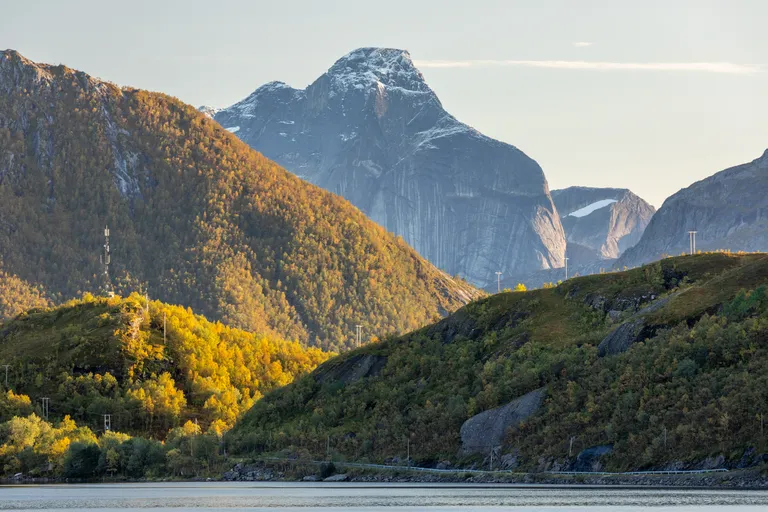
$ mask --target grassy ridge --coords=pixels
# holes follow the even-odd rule
[[[763,408],[768,414],[768,389],[761,380],[768,361],[761,341],[768,338],[761,288],[768,283],[768,258],[762,254],[706,254],[668,259],[630,271],[574,278],[557,287],[518,293],[503,293],[474,302],[434,325],[334,358],[310,375],[266,396],[249,411],[227,438],[232,448],[246,454],[295,447],[322,457],[328,436],[335,453],[348,459],[379,461],[402,455],[408,437],[419,460],[426,463],[446,458],[456,460],[460,443],[459,430],[465,419],[541,387],[547,387],[547,398],[541,410],[518,429],[510,430],[502,452],[517,455],[519,462],[529,469],[567,463],[569,438],[577,435],[576,450],[603,444],[615,447],[606,461],[610,468],[646,467],[719,454],[734,457],[749,447],[761,448],[753,417]],[[599,358],[596,347],[606,335],[645,307],[663,299],[658,309],[645,316],[647,338],[621,355]],[[668,434],[666,450],[658,449],[659,429],[666,424]]]

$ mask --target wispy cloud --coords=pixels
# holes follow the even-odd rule
[[[579,42],[574,42],[571,44],[575,47],[588,47],[593,45],[595,43],[591,42],[583,41],[577,41]]]
[[[698,72],[728,74],[746,74],[762,72],[762,68],[754,65],[745,65],[726,62],[612,62],[586,61],[545,60],[424,60],[414,62],[418,67],[427,68],[458,68],[481,67],[521,67],[572,70],[619,71],[657,71]]]
[[[476,66],[480,61],[461,61],[439,60],[417,60],[413,62],[417,67],[428,68],[458,68]]]

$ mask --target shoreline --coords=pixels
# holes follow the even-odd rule
[[[475,486],[480,485],[491,487],[519,486],[527,488],[560,488],[629,489],[687,489],[748,490],[763,491],[768,490],[768,468],[758,468],[698,473],[656,474],[597,474],[593,473],[571,474],[496,472],[473,473],[469,470],[431,472],[410,468],[375,469],[351,467],[337,461],[327,475],[320,476],[324,469],[314,464],[300,461],[286,462],[261,462],[237,463],[231,470],[212,476],[148,478],[114,478],[76,479],[20,476],[0,479],[0,486],[90,484],[183,483],[217,482],[228,483],[248,482],[271,483],[295,483],[312,485],[381,484],[404,484],[423,485],[446,484]]]

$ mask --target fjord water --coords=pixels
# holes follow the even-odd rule
[[[744,512],[763,511],[768,508],[768,492],[729,490],[687,490],[609,489],[601,488],[486,485],[333,484],[248,483],[188,483],[173,483],[12,486],[0,487],[0,510],[117,511],[146,510],[187,510],[216,511],[235,510],[330,511],[353,510],[380,511],[384,510],[413,511],[417,510],[479,512],[506,510],[529,511],[596,511],[619,510],[624,512],[665,511],[723,510]]]

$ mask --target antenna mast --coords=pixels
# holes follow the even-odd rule
[[[103,248],[103,253],[100,258],[104,271],[104,292],[107,297],[114,297],[114,293],[109,275],[109,266],[111,262],[111,252],[109,242],[110,231],[107,225],[104,231],[105,241]]]

